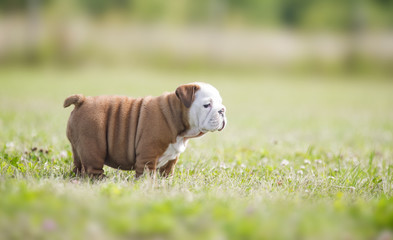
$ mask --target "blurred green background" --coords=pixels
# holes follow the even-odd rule
[[[135,66],[146,65],[155,67],[185,70],[209,70],[224,69],[254,71],[283,70],[301,72],[335,73],[340,72],[366,72],[391,74],[393,59],[393,0],[334,0],[330,1],[320,0],[172,0],[168,1],[158,0],[70,0],[66,1],[54,0],[0,0],[0,66],[30,65],[71,66],[101,65],[108,66],[118,65]]]

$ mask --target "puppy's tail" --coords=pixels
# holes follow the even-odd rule
[[[73,104],[77,107],[78,107],[83,104],[84,100],[85,100],[85,96],[84,96],[81,94],[77,94],[70,96],[67,98],[65,100],[63,105],[64,107],[65,108],[71,105],[72,104]]]

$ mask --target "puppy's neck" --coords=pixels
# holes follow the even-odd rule
[[[199,134],[189,134],[184,136],[184,141],[186,141],[192,138],[195,138],[203,136],[205,133],[201,132],[197,133]]]

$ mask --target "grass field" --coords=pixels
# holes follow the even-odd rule
[[[393,239],[393,83],[372,77],[335,77],[243,74],[239,73],[201,73],[157,72],[150,69],[123,69],[47,70],[11,69],[0,71],[0,239],[106,239],[110,238],[163,239]],[[86,95],[113,94],[136,96],[155,95],[174,90],[179,84],[195,81],[207,81],[219,89],[227,108],[228,126],[223,132],[210,134],[191,141],[186,151],[182,155],[172,178],[151,180],[147,177],[138,181],[134,181],[134,173],[105,168],[107,179],[95,182],[71,176],[72,162],[71,149],[65,135],[66,121],[72,108],[62,109],[63,100],[69,95],[80,92]]]

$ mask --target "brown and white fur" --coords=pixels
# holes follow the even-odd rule
[[[179,86],[174,93],[166,93],[157,97],[134,98],[122,96],[106,96],[86,97],[79,94],[68,97],[64,103],[64,108],[74,104],[75,108],[71,113],[67,128],[67,136],[72,146],[74,162],[74,173],[79,174],[87,174],[91,176],[103,176],[103,165],[124,170],[136,170],[136,177],[141,176],[146,168],[154,174],[157,168],[164,177],[173,173],[174,167],[180,155],[186,148],[189,139],[201,136],[208,132],[221,131],[226,125],[225,109],[219,92],[211,85],[204,83],[192,83]]]

